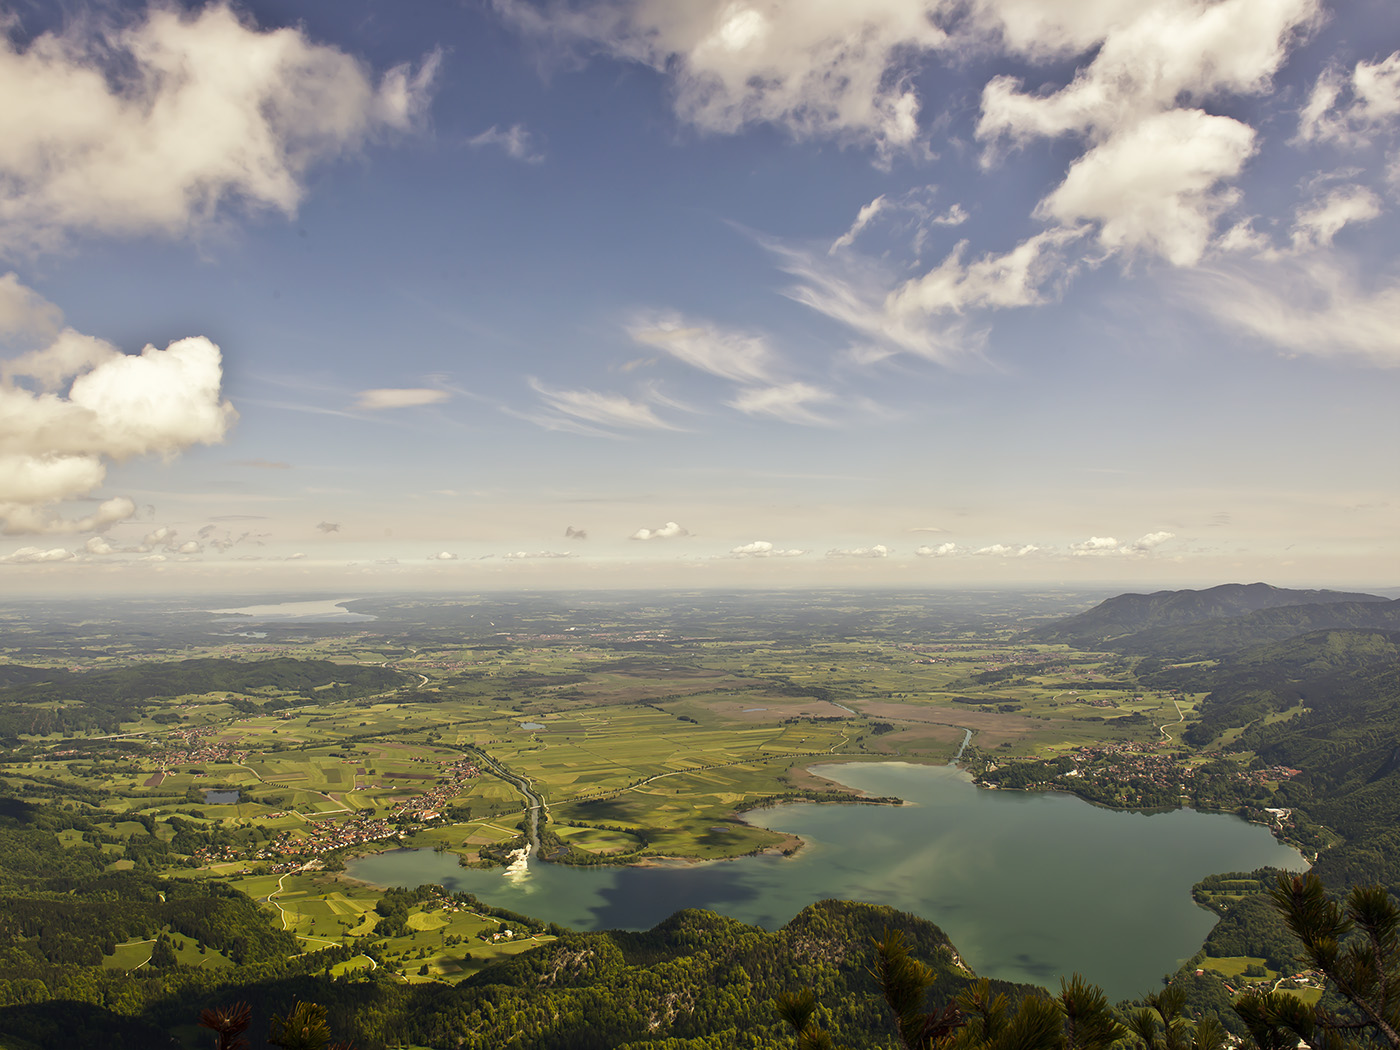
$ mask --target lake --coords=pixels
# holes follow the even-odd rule
[[[240,790],[236,789],[227,790],[207,789],[204,792],[204,803],[209,804],[222,805],[237,804],[240,800]]]
[[[343,608],[344,604],[355,599],[324,599],[294,601],[209,610],[209,612],[238,618],[238,622],[251,623],[336,622],[363,622],[375,620],[375,615],[355,613]]]
[[[525,872],[461,869],[453,854],[403,849],[347,862],[347,875],[379,885],[441,884],[452,890],[471,892],[491,904],[578,929],[648,928],[682,907],[706,908],[773,930],[814,900],[831,897],[887,904],[931,920],[945,930],[967,963],[981,975],[1058,987],[1058,978],[1080,971],[1116,1001],[1160,988],[1160,978],[1197,950],[1216,918],[1193,903],[1190,886],[1206,874],[1271,866],[1303,871],[1307,862],[1263,828],[1232,816],[1183,810],[1152,814],[1110,811],[1068,795],[982,790],[957,768],[883,762],[814,766],[816,773],[873,795],[902,797],[910,806],[790,803],[748,814],[751,823],[800,836],[807,845],[793,858],[766,855],[712,863],[610,868],[573,868],[531,860]]]

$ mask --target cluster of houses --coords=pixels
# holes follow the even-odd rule
[[[154,757],[164,769],[200,763],[227,762],[241,763],[246,759],[247,751],[238,749],[232,742],[205,739],[216,731],[215,727],[196,727],[177,730],[170,735],[184,742],[182,747],[169,748]]]
[[[240,860],[271,861],[274,873],[300,868],[307,860],[336,849],[396,837],[402,834],[401,829],[382,819],[360,815],[343,822],[323,821],[311,823],[298,837],[284,830],[270,843],[250,856],[242,843],[203,847],[196,851],[193,858],[200,863]],[[269,814],[275,817],[283,814]]]
[[[1137,775],[1160,787],[1181,789],[1196,776],[1198,767],[1182,764],[1161,749],[1170,745],[1166,740],[1150,743],[1132,742],[1085,745],[1069,753],[1076,767],[1060,776],[1068,778],[1084,776],[1086,767],[1106,762],[1111,764],[1115,773]],[[1283,766],[1272,766],[1259,769],[1236,771],[1233,778],[1243,783],[1259,786],[1300,776],[1301,770]]]
[[[472,759],[462,759],[447,768],[443,774],[444,779],[434,788],[426,792],[398,802],[391,810],[391,819],[410,819],[426,821],[440,817],[447,804],[459,791],[464,782],[480,775],[480,769]]]
[[[1220,978],[1222,985],[1230,995],[1238,995],[1247,990],[1262,991],[1276,990],[1280,986],[1295,988],[1324,988],[1326,981],[1325,976],[1318,970],[1306,970],[1290,975],[1282,975],[1276,979],[1267,979],[1252,981],[1236,981],[1238,988],[1218,972],[1199,968],[1194,971],[1197,977],[1205,976],[1209,973]],[[1299,1043],[1300,1048],[1308,1044]]]
[[[301,837],[294,837],[290,831],[282,831],[271,843],[256,854],[258,859],[271,860],[305,860],[337,849],[400,836],[403,831],[384,819],[361,814],[342,822],[327,820],[310,823]]]
[[[458,794],[463,783],[480,775],[479,765],[471,758],[463,758],[445,768],[433,789],[396,802],[386,819],[375,817],[367,810],[345,819],[308,819],[304,829],[282,831],[267,845],[250,857],[240,845],[210,846],[198,850],[194,858],[201,863],[236,860],[273,861],[273,871],[291,870],[320,855],[337,849],[403,836],[403,820],[426,821],[440,817],[451,799]],[[165,756],[170,762],[214,760],[200,749],[170,752]],[[287,812],[267,813],[267,820],[292,815]]]

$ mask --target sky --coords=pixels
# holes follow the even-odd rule
[[[1200,586],[1231,581],[1373,589],[1400,585],[1400,8],[1391,0],[258,0],[233,3],[0,0],[0,594],[439,591],[535,588]]]

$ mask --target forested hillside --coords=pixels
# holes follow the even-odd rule
[[[312,699],[344,699],[389,689],[403,682],[403,675],[387,667],[365,667],[328,661],[285,658],[246,660],[204,658],[81,672],[10,665],[0,669],[0,740],[16,741],[20,736],[68,732],[116,732],[122,723],[141,718],[150,700],[219,691],[237,695],[265,692]]]
[[[1397,605],[1375,595],[1317,590],[1295,590],[1260,584],[1228,584],[1200,591],[1184,590],[1114,596],[1080,615],[1062,619],[1030,632],[1028,638],[1047,643],[1061,643],[1087,649],[1105,648],[1117,651],[1144,653],[1165,649],[1175,654],[1172,644],[1191,646],[1210,641],[1211,633],[1233,628],[1232,621],[1265,611],[1312,606]],[[1307,614],[1281,616],[1275,626],[1287,624],[1291,618],[1304,625],[1289,633],[1294,634],[1329,626],[1382,626],[1366,618],[1365,613],[1354,609],[1336,612],[1335,616],[1352,618],[1343,623],[1307,622]],[[1274,636],[1248,638],[1234,647]]]
[[[1283,641],[1319,630],[1400,630],[1400,601],[1348,601],[1297,605],[1268,609],[1242,616],[1187,625],[1153,628],[1103,643],[1109,651],[1180,659],[1219,657],[1249,647]]]
[[[1143,629],[1143,624],[1206,611],[1201,592],[1169,592],[1146,601],[1113,599],[1089,613],[1046,628],[1044,635],[1072,635],[1114,651],[1148,654],[1136,667],[1143,686],[1183,694],[1206,694],[1183,742],[1221,757],[1197,770],[1196,785],[1212,772],[1243,760],[1251,769],[1283,771],[1266,799],[1241,800],[1241,811],[1264,817],[1263,805],[1288,824],[1295,839],[1324,843],[1312,870],[1335,888],[1378,882],[1400,893],[1400,630],[1369,629],[1352,624],[1393,624],[1400,615],[1400,603],[1374,599],[1291,604],[1301,593],[1269,591],[1253,595],[1278,604],[1246,615]],[[1207,957],[1257,958],[1282,972],[1292,965],[1288,934],[1262,892],[1269,878],[1236,877],[1237,885],[1254,884],[1254,890],[1204,898],[1222,917],[1204,946]],[[1224,1004],[1218,979],[1182,975],[1196,1006]],[[1114,636],[1114,609],[1130,613],[1117,627],[1137,629]],[[1235,603],[1249,596],[1249,587],[1224,591]],[[1035,771],[1011,768],[1025,779]],[[1306,630],[1321,623],[1330,629]]]

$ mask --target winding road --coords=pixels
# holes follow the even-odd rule
[[[1173,701],[1179,716],[1177,721],[1173,723],[1172,722],[1166,723],[1158,727],[1163,739],[1168,742],[1172,742],[1173,738],[1167,731],[1167,725],[1177,725],[1184,722],[1184,713],[1178,701]]]

